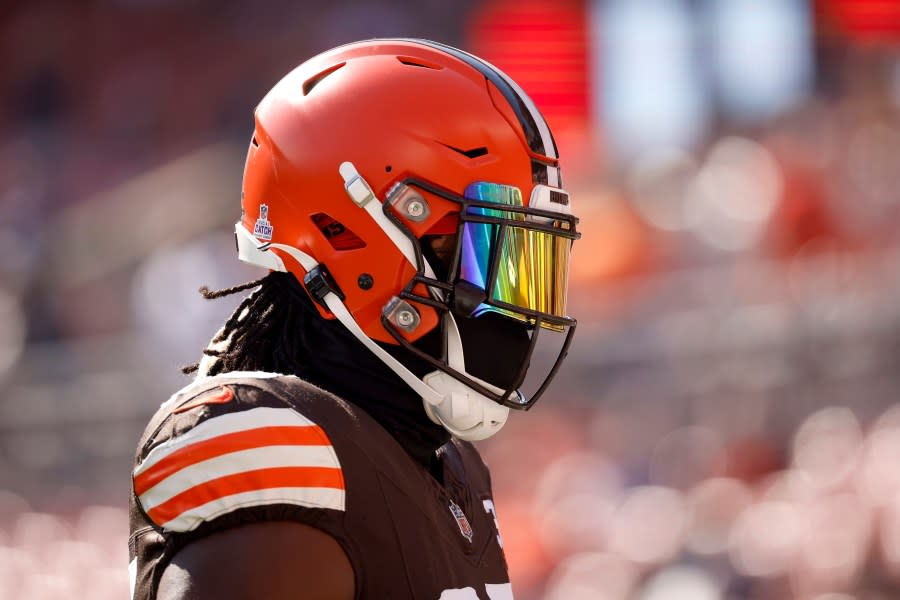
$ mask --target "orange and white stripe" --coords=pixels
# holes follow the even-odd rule
[[[241,412],[230,413],[204,421],[192,429],[154,448],[133,472],[134,491],[141,505],[153,522],[171,531],[191,531],[204,522],[242,507],[275,504],[290,504],[302,506],[344,510],[345,488],[340,464],[328,437],[320,427],[294,410],[262,407]]]

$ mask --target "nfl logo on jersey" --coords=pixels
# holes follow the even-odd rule
[[[473,530],[466,516],[460,507],[456,503],[451,500],[449,506],[450,511],[456,520],[462,535],[471,543],[473,538]]]

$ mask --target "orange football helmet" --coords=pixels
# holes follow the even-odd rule
[[[545,121],[527,95],[497,68],[463,51],[427,40],[383,39],[348,44],[320,54],[290,72],[260,101],[244,174],[241,219],[235,226],[241,260],[296,275],[316,302],[323,318],[337,318],[424,398],[429,416],[463,438],[476,439],[490,435],[505,422],[507,408],[529,408],[544,390],[564,358],[577,323],[564,312],[570,248],[578,234],[568,194],[562,190],[556,145]],[[520,374],[505,390],[468,374],[456,321],[491,312],[520,322],[531,331],[530,347],[522,356]],[[519,392],[540,330],[563,332],[566,337],[556,362],[536,394],[529,398]],[[382,348],[382,344],[400,344],[433,364],[435,372],[420,380]],[[440,326],[444,345],[440,356],[431,356],[414,343]]]

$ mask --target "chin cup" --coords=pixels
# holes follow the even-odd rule
[[[442,401],[435,405],[424,399],[424,408],[429,418],[435,423],[443,426],[455,436],[466,441],[477,441],[485,439],[497,433],[507,421],[510,409],[489,399],[473,390],[442,371],[434,371],[424,377],[424,383],[442,395]],[[504,391],[482,382],[487,388],[494,389],[500,394]]]

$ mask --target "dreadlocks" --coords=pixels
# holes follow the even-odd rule
[[[296,336],[304,316],[296,294],[303,293],[292,274],[277,272],[271,272],[260,279],[229,288],[213,291],[204,285],[199,291],[207,299],[216,299],[251,289],[257,288],[242,301],[210,343],[203,351],[204,359],[180,369],[186,374],[202,371],[203,375],[211,376],[232,371],[269,371],[286,374],[293,374],[302,359]]]

